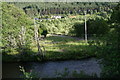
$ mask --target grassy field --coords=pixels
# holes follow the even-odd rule
[[[21,54],[15,54],[11,53],[8,55],[4,55],[3,61],[7,61],[9,57],[10,59],[11,57],[11,61],[17,61],[15,60],[20,61],[38,61],[45,60],[43,61],[52,60],[52,61],[59,60],[74,60],[87,58],[91,57],[96,56],[95,45],[90,46],[87,42],[86,44],[85,41],[81,39],[73,37],[65,36],[54,36],[48,35],[47,37],[41,40],[40,41],[41,49],[43,50],[44,56],[45,57],[41,57],[41,55],[39,54],[37,54],[38,49],[37,48],[34,42],[31,44],[32,46],[28,52],[29,53],[23,54],[25,55]]]
[[[79,59],[86,58],[90,57],[95,56],[96,52],[95,51],[95,47],[93,46],[89,46],[89,44],[85,43],[84,40],[78,40],[78,39],[66,36],[67,37],[63,36],[64,37],[56,36],[48,36],[48,37],[41,41],[40,42],[41,46],[44,46],[45,50],[44,56],[45,60],[63,60],[76,59],[74,60]],[[34,48],[33,46],[32,51],[37,52],[37,50],[35,46]]]

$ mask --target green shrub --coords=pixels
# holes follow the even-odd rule
[[[74,23],[73,27],[72,25],[72,31],[71,29],[70,33],[72,36],[83,37],[84,33],[84,23],[82,23],[76,22],[78,23]]]
[[[39,31],[39,32],[42,36],[43,34],[45,38],[48,33],[46,26],[44,24],[40,24]]]
[[[104,47],[103,45],[100,52],[101,54],[102,59],[103,57],[103,63],[102,61],[103,65],[103,70],[101,76],[102,74],[102,77],[117,78],[119,78],[120,72],[120,20],[119,16],[120,18],[119,12],[120,14],[120,2],[113,11],[113,13],[110,20],[111,23],[108,25],[112,25],[110,26],[111,28],[111,30],[110,30],[108,35],[107,33],[103,40],[105,44],[104,43]]]
[[[89,19],[87,22],[87,29],[88,33],[87,31],[88,35],[96,35],[94,36],[98,37],[102,36],[108,33],[109,31],[109,27],[107,23],[104,19],[97,18],[93,19]]]

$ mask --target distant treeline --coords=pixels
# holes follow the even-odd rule
[[[38,2],[40,3],[36,2],[33,3],[29,2],[9,2],[9,4],[13,4],[18,7],[23,9],[27,15],[28,14],[30,17],[41,15],[45,15],[56,14],[82,14],[80,15],[84,14],[85,9],[88,14],[93,14],[97,12],[108,12],[108,13],[112,12],[112,10],[116,5],[118,3],[113,3],[103,2],[105,3],[101,2],[102,3],[98,2],[100,3],[92,2],[93,3],[89,2],[86,2],[88,3],[82,2],[83,3],[79,2],[68,2],[70,3],[66,2],[51,2],[53,3],[49,2]]]

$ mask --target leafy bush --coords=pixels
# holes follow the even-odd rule
[[[87,21],[87,27],[88,31],[87,29],[88,33],[89,36],[89,34],[92,35],[96,35],[94,36],[98,37],[102,36],[108,33],[109,29],[109,27],[107,23],[104,19],[96,18],[95,19],[91,19]]]
[[[120,73],[120,18],[117,17],[120,17],[119,15],[120,11],[120,2],[117,7],[113,10],[113,13],[110,20],[112,23],[110,23],[111,27],[111,31],[110,29],[109,34],[106,35],[103,40],[105,44],[102,47],[100,53],[101,51],[101,56],[103,59],[103,65],[104,65],[102,73],[102,77],[117,78],[119,78],[120,76],[119,77]]]
[[[24,68],[20,66],[19,65],[20,70],[23,74],[22,78],[25,78],[25,80],[33,80],[33,78],[37,78],[38,73],[37,75],[37,73],[32,71],[32,69],[30,72],[26,72]]]
[[[15,49],[19,48],[20,49],[27,46],[28,48],[28,44],[31,43],[33,35],[33,29],[32,25],[33,23],[31,19],[23,12],[23,10],[18,8],[13,5],[7,4],[8,3],[3,3],[2,6],[2,14],[3,12],[2,17],[2,47],[6,48],[5,49],[2,50],[8,49],[7,48],[12,49],[12,48]]]
[[[84,24],[82,23],[76,22],[78,23],[75,23],[72,27],[72,31],[71,29],[70,33],[72,36],[83,37],[84,33]]]
[[[44,24],[40,24],[39,31],[40,29],[40,33],[42,36],[43,34],[45,38],[48,33],[46,26]]]

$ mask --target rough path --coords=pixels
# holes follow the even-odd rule
[[[54,37],[54,36],[58,37],[71,38],[72,39],[80,41],[78,40],[85,40],[83,39],[78,37],[74,37],[65,35],[61,35],[53,34],[49,34],[49,35]],[[61,43],[61,41],[56,41],[58,42],[44,42],[41,44],[52,44]],[[40,39],[43,40],[45,39]]]
[[[56,71],[59,72],[64,73],[66,67],[71,75],[72,72],[74,71],[81,72],[79,71],[84,71],[86,74],[91,75],[94,73],[96,73],[99,78],[100,76],[101,69],[100,66],[99,61],[96,59],[92,58],[90,59],[80,60],[74,61],[76,60],[64,61],[59,61],[53,62],[49,61],[51,62],[41,63],[30,63],[32,64],[31,67],[32,70],[39,73],[39,75],[37,76],[42,77],[55,77],[59,76],[55,74],[57,73],[55,73]],[[70,75],[68,76],[71,77]]]
[[[27,72],[32,71],[33,71],[37,72],[38,76],[38,77],[47,78],[47,77],[49,78],[58,77],[55,72],[57,71],[58,72],[64,73],[65,69],[66,68],[67,68],[70,74],[74,71],[81,72],[79,71],[84,71],[86,74],[91,75],[92,73],[96,73],[98,77],[100,76],[101,68],[99,62],[100,61],[94,58],[89,58],[91,59],[78,60],[74,60],[62,61],[58,61],[52,62],[54,61],[42,62],[34,62],[18,63],[4,63],[3,66],[3,74],[4,76],[2,77],[7,78],[19,78],[21,74],[19,66],[23,66]],[[67,77],[71,77],[70,75]]]
[[[55,36],[68,38],[72,38],[78,40],[85,40],[83,39],[78,37],[74,37],[65,35],[61,35],[53,34],[50,36]]]

